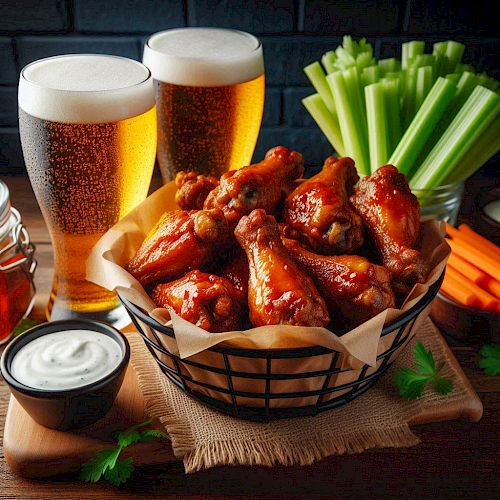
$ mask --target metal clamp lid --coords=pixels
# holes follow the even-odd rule
[[[28,233],[22,222],[19,212],[15,208],[10,208],[9,215],[13,214],[16,222],[11,231],[12,239],[11,243],[0,249],[0,271],[5,272],[13,270],[15,268],[21,267],[27,273],[29,278],[33,283],[33,276],[38,262],[34,258],[35,246],[31,241]]]

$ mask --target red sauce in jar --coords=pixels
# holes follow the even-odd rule
[[[20,320],[28,314],[32,306],[35,292],[33,281],[33,273],[37,263],[33,260],[34,246],[30,243],[28,233],[22,225],[20,214],[10,206],[9,193],[6,185],[0,181],[0,343],[7,341],[16,325]]]
[[[0,271],[0,343],[9,337],[17,323],[24,317],[30,307],[34,292],[31,280],[25,269],[20,265],[8,271]],[[13,257],[1,263],[2,267],[12,264],[24,258],[22,254]]]

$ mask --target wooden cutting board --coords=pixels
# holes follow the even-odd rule
[[[46,477],[78,471],[81,464],[87,461],[96,451],[113,445],[112,434],[118,430],[122,430],[148,419],[144,414],[143,399],[133,367],[129,366],[123,384],[113,407],[104,418],[92,425],[80,430],[62,432],[46,428],[33,420],[12,395],[11,395],[5,423],[3,448],[6,460],[12,472],[24,477]],[[178,460],[174,455],[168,440],[155,440],[150,442],[130,446],[124,450],[124,457],[133,456],[135,465],[148,465],[166,463]],[[153,426],[161,428],[158,424]]]
[[[65,432],[48,429],[34,422],[11,395],[6,419],[3,445],[6,461],[13,472],[24,477],[46,477],[78,471],[81,464],[88,460],[91,455],[99,450],[111,446],[113,433],[148,419],[144,414],[143,399],[134,370],[129,366],[124,382],[113,407],[104,418],[91,426],[81,430]],[[468,392],[468,398],[458,405],[444,405],[438,409],[424,410],[408,422],[411,425],[450,420],[464,420],[475,422],[481,418],[483,409],[481,401],[468,381],[459,364],[446,346],[450,362],[456,370]],[[179,460],[174,455],[168,440],[156,440],[149,443],[144,443],[128,447],[124,456],[133,456],[135,465],[150,465],[167,463]]]

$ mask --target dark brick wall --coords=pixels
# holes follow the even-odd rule
[[[0,173],[20,173],[24,170],[17,129],[17,81],[20,68],[34,60],[56,54],[80,52],[110,53],[140,59],[145,38],[152,32],[183,26],[215,26],[236,28],[252,32],[262,38],[265,54],[267,93],[263,125],[256,152],[258,158],[270,147],[280,143],[300,149],[310,164],[317,164],[332,150],[301,104],[301,98],[313,92],[302,71],[303,67],[337,45],[345,33],[368,37],[375,47],[376,54],[385,57],[398,55],[401,42],[417,37],[425,39],[429,44],[435,40],[453,38],[467,44],[465,60],[498,77],[498,57],[497,18],[490,0],[254,0],[0,0]]]

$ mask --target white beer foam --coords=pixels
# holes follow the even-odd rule
[[[204,28],[183,28],[170,30],[158,33],[149,38],[145,46],[143,61],[145,65],[149,67],[155,79],[160,81],[179,85],[203,87],[223,86],[246,82],[254,79],[264,73],[264,67],[262,49],[259,40],[250,34],[235,30]]]
[[[20,108],[32,116],[51,121],[67,123],[104,123],[122,120],[142,114],[154,106],[154,93],[153,82],[148,69],[140,63],[123,57],[92,54],[79,54],[50,57],[31,63],[22,70],[19,85],[18,99]]]

